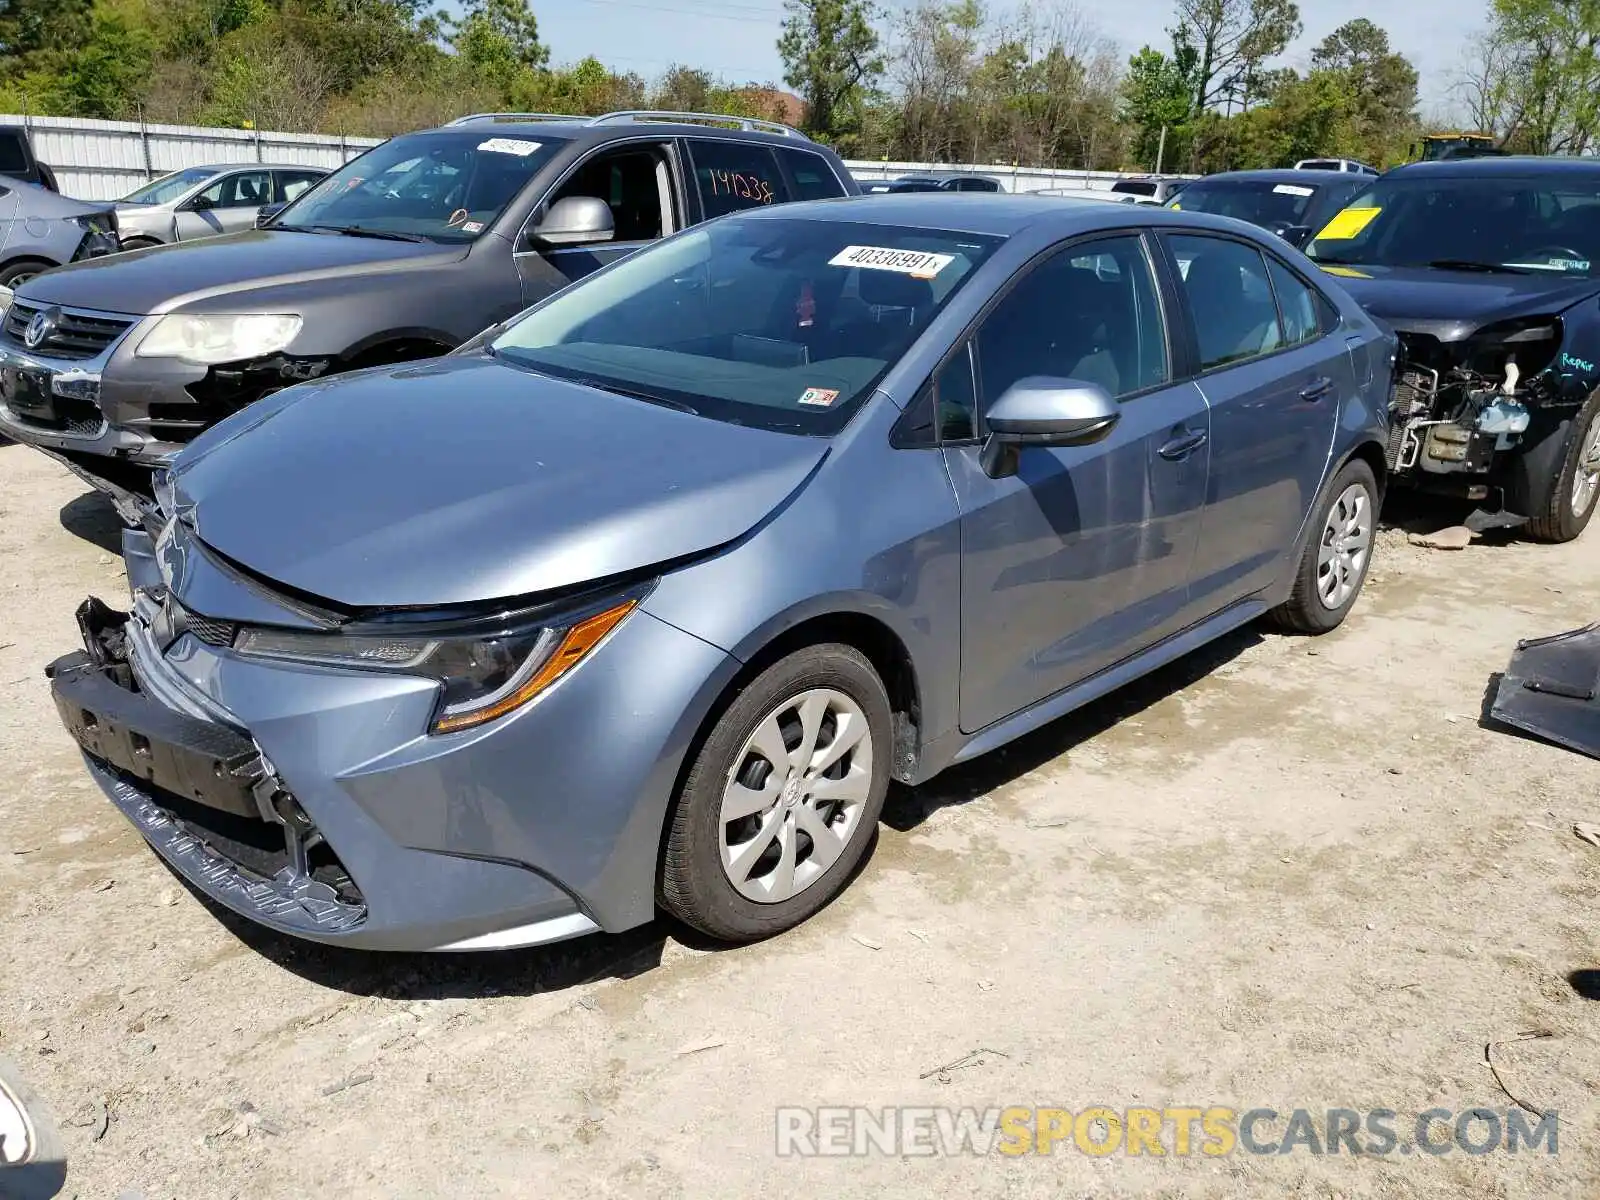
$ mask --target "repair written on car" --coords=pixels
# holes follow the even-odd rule
[[[202,430],[278,387],[344,370],[437,356],[596,269],[668,233],[737,210],[857,193],[858,187],[835,154],[788,127],[753,119],[623,111],[589,119],[484,113],[438,129],[403,135],[371,149],[287,204],[266,206],[260,228],[126,253],[57,273],[19,288],[0,336],[0,432],[56,455],[104,490],[134,504],[149,492],[150,473]],[[75,332],[24,337],[39,313],[49,328]]]
[[[1366,183],[1350,205],[1322,227],[1306,253],[1368,309],[1398,331],[1400,342],[1388,459],[1398,483],[1500,505],[1537,539],[1561,543],[1578,537],[1593,517],[1600,494],[1600,161],[1581,158],[1482,157],[1407,165]]]
[[[50,668],[58,711],[108,798],[193,886],[255,921],[312,940],[372,948],[461,950],[526,945],[650,922],[659,905],[714,937],[749,941],[798,924],[845,887],[871,844],[891,778],[911,785],[1001,745],[1259,616],[1309,634],[1334,629],[1357,601],[1370,561],[1382,483],[1392,336],[1290,246],[1242,223],[1136,205],[1051,203],[1026,196],[907,194],[757,209],[692,228],[554,295],[477,346],[434,360],[336,377],[280,391],[200,435],[158,480],[159,510],[124,538],[132,612],[89,599],[79,611],[84,646]]]

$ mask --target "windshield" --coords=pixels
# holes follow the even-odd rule
[[[156,179],[130,193],[121,200],[126,203],[157,204],[170,202],[180,197],[199,184],[213,177],[219,173],[216,169],[200,167],[181,170]]]
[[[537,139],[464,129],[401,136],[382,144],[322,180],[281,212],[271,227],[396,236],[403,239],[456,243],[471,241],[482,233],[567,140],[545,137]]]
[[[1316,187],[1301,184],[1238,180],[1229,182],[1195,182],[1184,188],[1170,207],[1233,218],[1266,228],[1302,225],[1316,193]]]
[[[1449,264],[1509,271],[1538,271],[1589,276],[1600,253],[1600,173],[1554,177],[1444,177],[1420,174],[1384,178],[1372,184],[1320,231],[1305,252],[1315,260],[1363,265],[1418,266]]]
[[[1000,243],[999,238],[886,225],[793,219],[736,217],[719,220],[658,244],[564,291],[517,322],[491,344],[491,353],[532,370],[734,423],[811,435],[835,433],[960,286]]]

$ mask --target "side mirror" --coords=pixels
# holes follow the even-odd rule
[[[267,225],[281,213],[288,205],[284,202],[262,205],[257,212],[254,223],[256,228],[261,228]]]
[[[590,244],[611,241],[614,235],[614,220],[609,206],[599,198],[583,196],[569,196],[555,202],[531,232],[533,242],[553,247]]]
[[[1290,225],[1284,227],[1280,232],[1280,236],[1286,241],[1297,248],[1303,247],[1311,238],[1312,228],[1306,225]]]
[[[213,203],[203,192],[191,198],[183,207],[190,211],[201,211],[208,210],[214,207]]]
[[[1063,447],[1089,445],[1103,440],[1120,420],[1121,413],[1115,401],[1100,386],[1076,380],[1037,376],[1020,379],[1001,395],[984,416],[990,433],[983,454],[983,468],[993,479],[1016,473],[1018,453],[1023,446]]]

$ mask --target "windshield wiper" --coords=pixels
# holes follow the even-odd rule
[[[566,377],[570,382],[673,409],[693,415],[700,415],[699,410],[688,403],[650,392],[630,388],[592,377],[577,375]]]
[[[321,224],[299,227],[316,231],[323,231],[343,235],[401,241],[415,243],[424,243],[432,240],[421,235],[376,229],[359,226],[339,226]]]
[[[1526,269],[1498,263],[1461,259],[1441,259],[1431,261],[1426,264],[1429,268],[1470,272],[1528,274]]]

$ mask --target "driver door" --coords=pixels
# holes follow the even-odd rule
[[[684,226],[676,155],[671,142],[630,142],[598,151],[580,163],[535,210],[521,234],[515,256],[525,303],[530,304]],[[568,197],[595,197],[605,202],[612,213],[612,237],[584,245],[540,246],[536,236],[537,222],[553,204]]]
[[[271,171],[263,169],[235,172],[224,176],[182,204],[175,218],[176,237],[181,241],[252,229],[260,206],[272,202],[273,188]]]
[[[975,377],[967,377],[964,354],[943,370],[936,384],[947,463],[961,513],[962,573],[960,727],[977,732],[1105,669],[1181,629],[1188,619],[1189,586],[1208,480],[1210,417],[1205,398],[1193,382],[1173,383],[1170,331],[1147,237],[1129,233],[1073,244],[1033,267],[985,318],[973,340]],[[982,407],[1026,376],[1047,376],[1096,384],[1119,401],[1120,421],[1103,440],[1090,446],[1021,449],[1015,474],[995,479],[984,469]]]

